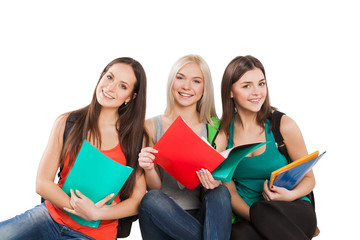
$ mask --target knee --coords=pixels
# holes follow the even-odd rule
[[[223,209],[225,212],[225,210],[231,213],[231,196],[228,190],[224,185],[221,185],[216,188],[211,190],[207,190],[204,197],[204,201],[212,206]]]
[[[150,209],[156,207],[157,204],[158,206],[158,199],[160,199],[162,194],[164,194],[159,190],[150,190],[145,194],[140,203],[139,212],[144,210],[145,209]]]
[[[250,206],[250,218],[252,223],[262,221],[264,220],[267,221],[273,216],[274,216],[274,211],[277,211],[272,201],[258,201],[260,202],[256,202]]]
[[[209,190],[206,191],[204,199],[216,199],[221,202],[230,202],[231,198],[231,196],[227,188],[223,185],[219,185],[217,188]]]

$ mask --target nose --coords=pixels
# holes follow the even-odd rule
[[[187,80],[183,81],[183,83],[182,88],[186,90],[190,89],[190,84],[191,84],[190,80]]]
[[[110,90],[114,90],[114,89],[116,86],[117,85],[115,81],[108,83],[107,89]]]
[[[255,86],[251,89],[253,90],[252,93],[254,95],[258,95],[259,93],[259,86]]]

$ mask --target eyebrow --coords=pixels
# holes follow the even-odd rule
[[[251,81],[247,81],[245,82],[240,83],[242,84],[249,84],[254,82]],[[261,78],[258,82],[266,81],[266,80],[264,77],[262,80]]]
[[[119,81],[122,83],[129,86],[129,84],[128,83],[124,81]]]
[[[182,76],[186,76],[185,75],[179,72],[175,75],[179,75],[178,74]],[[192,78],[204,79],[202,77],[196,76],[194,77]]]
[[[129,86],[129,85],[126,81],[120,80],[120,82]],[[114,77],[116,76],[110,71],[108,73],[112,75]]]

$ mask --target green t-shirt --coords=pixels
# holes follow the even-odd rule
[[[236,187],[237,191],[244,201],[250,206],[255,202],[264,200],[262,195],[264,182],[267,178],[269,180],[272,172],[288,164],[287,160],[284,155],[280,153],[275,143],[274,137],[272,131],[269,130],[269,120],[266,120],[265,125],[266,141],[269,142],[266,146],[266,150],[261,154],[257,156],[249,157],[245,157],[238,165],[234,173],[233,177]],[[234,129],[234,122],[232,121],[230,128],[230,133],[233,137]],[[231,148],[233,145],[232,141],[229,139],[227,148]],[[303,197],[299,200],[311,201],[307,197]]]

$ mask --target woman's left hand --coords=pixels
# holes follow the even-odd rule
[[[269,201],[273,200],[284,201],[292,201],[296,199],[293,199],[293,195],[291,191],[287,190],[288,189],[281,187],[279,187],[272,185],[269,189],[268,185],[268,181],[267,179],[264,183],[263,188],[263,196],[265,200]]]
[[[200,171],[196,171],[196,173],[198,176],[200,181],[204,188],[209,189],[213,189],[217,187],[221,184],[221,181],[214,179],[211,173],[206,169],[201,169]]]
[[[105,203],[109,201],[114,195],[115,194],[110,194],[95,204],[94,202],[84,195],[78,190],[76,190],[76,195],[72,189],[70,190],[71,196],[70,203],[73,209],[64,208],[64,210],[68,212],[78,216],[88,221],[93,220],[99,220],[99,209],[105,206],[106,207],[116,205],[115,201],[114,201],[109,205],[105,205]]]

